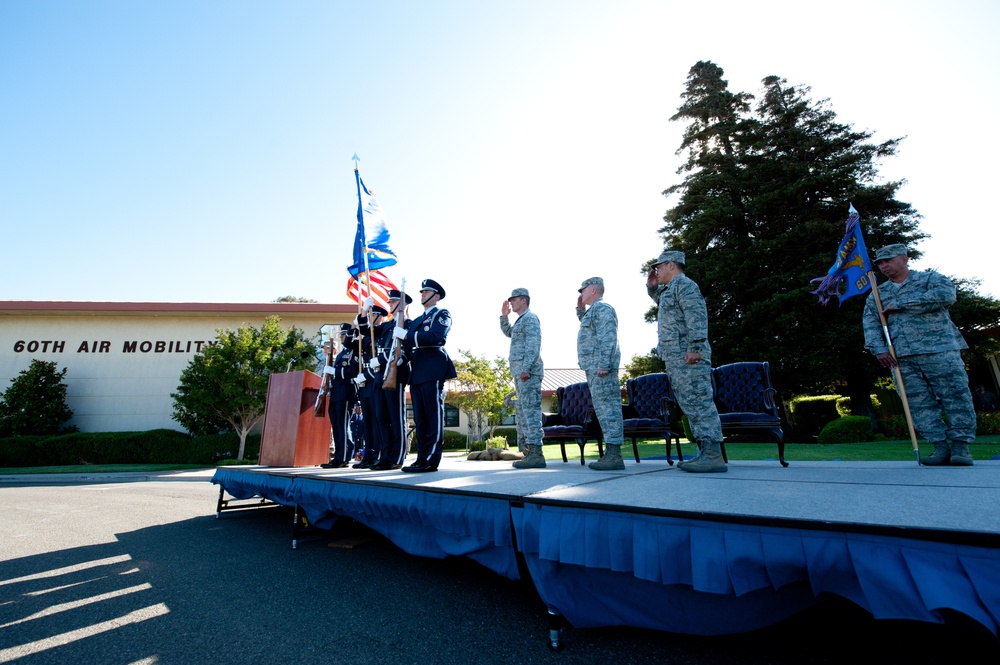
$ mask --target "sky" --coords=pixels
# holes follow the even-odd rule
[[[875,133],[874,141],[906,136],[897,155],[879,165],[883,179],[907,181],[897,196],[923,214],[923,258],[910,265],[981,280],[981,292],[1000,297],[1000,276],[993,206],[1000,136],[990,129],[998,100],[1000,4],[985,1],[681,2],[634,0],[279,2],[204,0],[5,0],[0,9],[0,300],[266,302],[287,295],[343,304],[356,222],[355,153],[362,177],[385,210],[398,263],[387,274],[412,286],[429,277],[443,284],[454,323],[447,346],[455,358],[462,349],[491,358],[508,354],[498,321],[502,302],[516,286],[528,288],[543,330],[543,358],[550,369],[576,367],[576,292],[584,278],[601,276],[618,315],[623,362],[656,346],[656,329],[642,319],[650,304],[640,267],[664,248],[656,232],[673,202],[661,193],[680,180],[682,124],[668,121],[679,106],[689,68],[702,59],[722,66],[731,90],[757,94],[769,74],[811,87],[813,100],[827,99],[840,121]],[[830,263],[840,238],[830,238]]]

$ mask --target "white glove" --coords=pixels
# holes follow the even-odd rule
[[[324,367],[323,372],[324,375],[334,375],[336,370],[335,366],[329,365],[328,365]]]
[[[372,358],[369,362],[369,368],[374,372],[378,372],[381,368],[381,364],[377,358]]]
[[[353,379],[353,382],[360,388],[364,386],[366,382],[366,378],[362,375],[359,375]]]
[[[393,337],[400,340],[405,340],[408,331],[404,328],[398,326],[393,328]]]
[[[363,309],[370,311],[374,305],[373,298],[369,296],[364,300],[363,305]]]

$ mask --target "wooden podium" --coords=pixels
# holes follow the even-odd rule
[[[314,466],[328,462],[330,454],[331,425],[326,412],[321,418],[313,415],[315,401],[322,384],[322,379],[311,371],[297,371],[270,375],[265,409],[259,461],[261,466]]]

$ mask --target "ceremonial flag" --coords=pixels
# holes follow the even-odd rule
[[[358,223],[353,252],[353,264],[347,269],[354,278],[367,270],[375,270],[397,264],[396,254],[389,247],[389,234],[384,213],[381,207],[365,186],[359,175],[359,171],[355,169],[359,200],[357,214]]]
[[[851,297],[864,294],[872,288],[871,280],[868,275],[872,269],[860,225],[860,216],[852,204],[849,209],[849,216],[846,222],[846,233],[838,249],[837,258],[825,277],[811,280],[820,283],[816,291],[811,292],[818,296],[821,304],[826,305],[832,297],[837,297],[840,303]],[[846,281],[846,289],[841,293],[839,285]]]
[[[370,286],[364,282],[364,275],[361,276],[360,282],[352,276],[347,281],[347,296],[356,302],[362,300],[370,294],[375,304],[380,306],[388,311],[392,311],[389,305],[388,294],[389,290],[398,288],[385,274],[378,270],[374,270],[369,273],[370,277]]]

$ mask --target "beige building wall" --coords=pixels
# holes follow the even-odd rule
[[[85,432],[110,431],[144,431],[157,428],[182,429],[171,416],[173,409],[170,394],[177,389],[181,372],[200,349],[216,339],[217,328],[236,328],[246,323],[259,327],[268,316],[278,315],[284,327],[296,326],[317,339],[320,325],[348,321],[356,314],[356,305],[266,303],[262,304],[201,303],[52,303],[28,301],[0,301],[0,392],[35,359],[57,363],[58,369],[66,368],[67,402],[75,414],[70,423]]]

